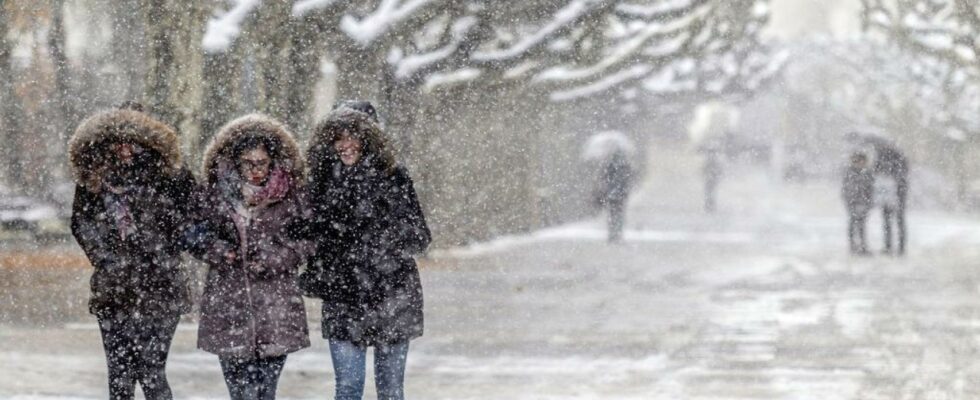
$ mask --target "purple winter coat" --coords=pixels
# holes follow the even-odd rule
[[[202,191],[199,226],[204,233],[195,253],[209,265],[202,303],[197,347],[220,356],[261,357],[281,356],[310,346],[305,309],[301,292],[297,284],[298,269],[305,259],[308,247],[302,242],[288,238],[287,227],[304,211],[301,190],[303,179],[303,161],[293,137],[281,124],[265,116],[250,115],[231,122],[222,129],[209,146],[204,159],[205,186]],[[248,223],[236,222],[236,190],[228,190],[227,177],[229,173],[237,174],[231,157],[236,143],[246,137],[259,137],[266,145],[273,160],[273,167],[287,172],[290,187],[284,195],[253,209]],[[231,264],[223,256],[228,251],[236,251],[236,260]]]

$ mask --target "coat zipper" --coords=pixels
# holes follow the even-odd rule
[[[258,353],[258,338],[255,320],[255,308],[253,299],[251,293],[251,280],[247,265],[248,265],[248,257],[247,252],[248,244],[246,240],[248,231],[254,218],[248,217],[242,227],[245,232],[240,233],[242,245],[238,247],[242,255],[241,269],[244,274],[245,281],[246,295],[249,307],[249,325],[251,329],[251,341],[256,353]],[[238,211],[231,210],[234,213]]]

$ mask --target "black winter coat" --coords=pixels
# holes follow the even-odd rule
[[[337,179],[311,184],[310,202],[314,216],[298,232],[314,240],[315,250],[309,268],[302,280],[305,291],[323,299],[323,334],[325,338],[350,341],[365,346],[401,342],[421,336],[423,332],[423,297],[419,272],[413,256],[422,253],[432,240],[411,179],[406,169],[398,167],[389,175],[370,167],[344,167],[338,164],[333,166]]]
[[[176,176],[161,178],[127,196],[137,233],[122,238],[112,218],[108,215],[102,193],[93,193],[83,186],[76,186],[71,223],[72,233],[95,269],[91,279],[90,312],[98,316],[106,316],[116,313],[140,312],[149,315],[162,315],[187,312],[191,309],[185,273],[180,269],[181,235],[188,217],[187,207],[196,183],[188,170],[182,170]]]
[[[618,152],[613,154],[603,167],[601,178],[602,182],[601,202],[604,204],[617,203],[621,203],[625,201],[628,195],[632,181],[632,170],[627,156],[621,152]]]
[[[874,193],[874,178],[870,170],[861,168],[850,167],[846,169],[842,185],[842,196],[846,207],[850,214],[854,216],[862,216],[867,215],[872,206]]]
[[[877,137],[869,137],[864,140],[874,148],[875,156],[875,160],[872,168],[874,174],[884,174],[893,177],[897,184],[897,193],[899,201],[899,207],[904,210],[906,202],[909,184],[909,167],[907,157],[895,145],[888,141]]]
[[[196,184],[193,177],[180,160],[179,139],[175,130],[146,114],[131,110],[109,110],[92,115],[79,125],[69,143],[69,155],[76,186],[71,222],[72,233],[95,269],[91,279],[90,311],[98,316],[139,312],[148,315],[169,315],[189,311],[190,305],[185,276],[180,267],[181,238],[189,216],[188,206]],[[133,145],[132,166],[114,167],[116,157],[110,149],[113,143],[127,143]],[[126,233],[121,235],[120,226],[125,226]],[[114,217],[107,202],[116,213]]]

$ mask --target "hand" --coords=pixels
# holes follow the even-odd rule
[[[248,264],[248,269],[251,273],[256,274],[262,274],[267,269],[261,263],[255,262],[253,261]]]
[[[225,260],[228,264],[232,264],[236,261],[237,257],[237,253],[232,250],[228,250],[224,255]]]

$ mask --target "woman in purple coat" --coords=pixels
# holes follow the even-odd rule
[[[249,115],[230,122],[212,140],[204,157],[203,186],[198,229],[202,236],[197,242],[197,255],[209,264],[202,305],[198,342],[199,347],[218,356],[232,399],[274,399],[279,375],[288,354],[309,346],[307,322],[302,295],[296,283],[299,266],[305,258],[305,245],[287,235],[287,226],[302,214],[303,207],[301,195],[304,179],[304,163],[295,140],[282,124],[265,116]]]

